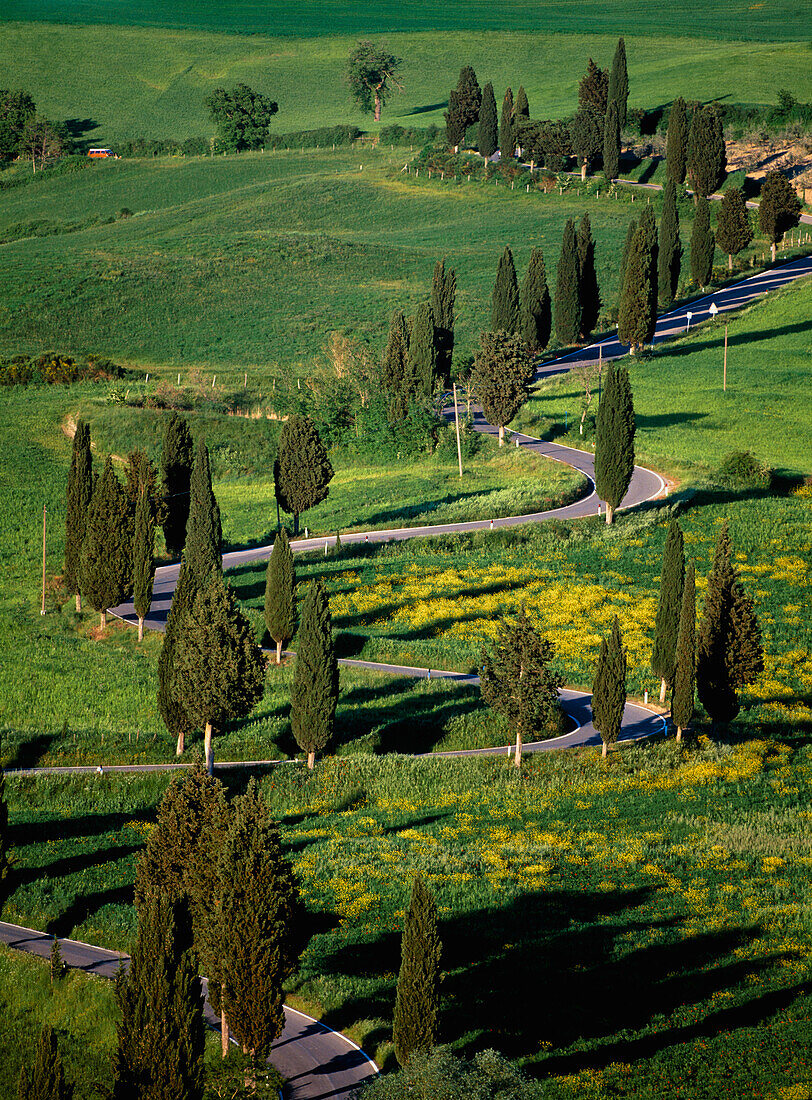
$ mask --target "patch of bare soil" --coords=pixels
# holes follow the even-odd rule
[[[806,141],[790,144],[765,141],[756,143],[741,141],[727,142],[727,165],[730,172],[744,170],[752,179],[760,179],[770,172],[776,170],[783,172],[797,186],[812,187],[812,149]]]

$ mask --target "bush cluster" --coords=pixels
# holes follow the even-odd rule
[[[363,136],[363,132],[355,125],[337,125],[332,127],[325,127],[308,130],[276,134],[271,134],[266,144],[275,149],[315,148],[325,148],[333,145],[342,146],[351,145]]]
[[[732,489],[769,489],[775,473],[768,467],[764,465],[749,451],[731,452],[725,457],[714,478],[715,482],[724,487]]]
[[[395,145],[399,146],[412,145],[422,145],[434,141],[441,133],[441,129],[434,124],[426,128],[412,127],[405,127],[394,124],[382,128],[379,135],[379,142],[384,145]]]
[[[81,381],[101,382],[128,377],[138,377],[137,373],[122,367],[107,359],[91,356],[84,360],[78,360],[69,355],[55,352],[48,352],[38,356],[18,355],[8,358],[0,358],[0,385],[25,385],[32,383],[65,385]]]

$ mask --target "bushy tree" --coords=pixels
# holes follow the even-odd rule
[[[564,681],[549,668],[554,656],[553,644],[534,627],[523,606],[515,618],[502,620],[492,653],[482,650],[480,684],[482,698],[491,709],[504,717],[510,730],[515,732],[514,764],[521,767],[523,743],[529,738],[557,733],[559,711],[558,690]]]
[[[22,1068],[18,1084],[18,1100],[70,1100],[72,1093],[65,1080],[63,1061],[53,1029],[49,1024],[44,1024],[38,1040],[34,1063],[30,1072],[26,1067]]]
[[[673,103],[669,112],[667,135],[666,168],[668,178],[674,181],[675,185],[681,185],[685,182],[687,166],[687,152],[689,125],[685,102],[682,97],[678,97]]]
[[[264,611],[265,622],[270,636],[276,644],[276,664],[280,665],[282,647],[293,637],[296,627],[296,582],[294,561],[287,535],[283,528],[277,535],[270,555],[266,572]]]
[[[534,368],[532,359],[523,340],[519,337],[502,332],[481,333],[480,348],[474,359],[471,374],[471,386],[478,398],[488,420],[499,428],[499,445],[504,445],[504,428],[513,418],[527,398]]]
[[[602,120],[607,111],[609,78],[608,73],[597,66],[593,59],[589,58],[587,70],[579,82],[578,103],[579,110],[586,108],[593,109]]]
[[[132,593],[132,524],[126,494],[113,469],[112,460],[108,455],[101,475],[96,479],[90,503],[80,559],[80,589],[101,617],[100,624],[102,629],[106,628],[107,608],[115,607]]]
[[[349,57],[347,72],[347,77],[351,98],[364,113],[372,113],[376,122],[380,120],[382,110],[393,91],[402,91],[399,75],[403,61],[389,52],[385,45],[377,45],[369,41],[359,41]]]
[[[420,398],[428,398],[433,394],[437,375],[437,352],[435,334],[435,315],[430,301],[425,301],[418,306],[411,327],[407,365],[408,375],[408,386],[411,393]]]
[[[22,151],[23,139],[27,124],[36,116],[36,106],[30,95],[23,91],[12,91],[8,89],[0,89],[0,162],[13,161]]]
[[[606,179],[610,182],[615,179],[619,174],[621,143],[618,104],[614,101],[610,101],[605,118],[603,138],[603,169]]]
[[[413,878],[410,902],[405,919],[401,950],[401,965],[397,985],[393,1027],[395,1053],[401,1067],[406,1065],[414,1053],[428,1053],[436,1045],[439,1010],[439,991],[441,947],[438,926],[438,912],[434,895],[421,876]]]
[[[161,456],[161,475],[162,489],[167,511],[163,524],[164,536],[168,552],[173,556],[179,556],[184,548],[190,503],[190,484],[194,450],[192,437],[187,421],[179,413],[172,413],[166,426]]]
[[[451,375],[454,340],[454,313],[456,289],[456,272],[452,269],[446,269],[445,263],[442,259],[435,264],[431,295],[431,302],[435,320],[435,335],[438,376],[444,385],[448,385]]]
[[[721,184],[726,176],[726,153],[720,112],[716,106],[708,105],[695,113],[691,122],[687,148],[687,171],[697,196],[708,198]]]
[[[515,125],[517,129],[525,122],[530,119],[530,114],[528,98],[523,85],[521,85],[518,90],[514,107],[514,115]]]
[[[576,113],[570,125],[570,134],[572,150],[581,166],[581,179],[585,180],[592,163],[603,152],[604,134],[604,118],[593,107],[583,107]]]
[[[684,730],[690,725],[694,715],[696,670],[696,623],[695,570],[691,562],[686,573],[681,604],[671,707],[671,716],[676,729],[676,740],[680,742]]]
[[[464,66],[460,72],[457,86],[449,94],[449,105],[445,113],[447,138],[449,145],[456,147],[462,144],[468,128],[478,120],[482,98],[482,94],[474,70],[471,66]]]
[[[267,140],[271,118],[278,112],[278,104],[242,83],[237,83],[230,92],[222,87],[215,88],[205,100],[205,105],[217,127],[220,140],[227,151],[234,152],[261,148]]]
[[[600,732],[603,744],[602,755],[606,758],[609,745],[614,744],[619,737],[626,700],[627,655],[624,646],[618,618],[615,617],[611,630],[600,651],[593,684],[592,706],[594,727]]]
[[[64,576],[65,585],[69,592],[75,595],[76,612],[81,611],[81,590],[80,586],[81,564],[81,554],[94,482],[92,463],[90,428],[88,423],[80,418],[76,424],[66,494]]]
[[[492,83],[488,82],[483,88],[479,119],[478,136],[478,151],[484,158],[489,158],[495,153],[498,146],[498,127],[496,103]]]
[[[565,225],[556,276],[555,305],[555,326],[557,338],[562,345],[571,345],[577,341],[581,328],[581,313],[576,232],[573,220],[569,217]]]
[[[499,144],[501,159],[504,163],[512,158],[515,152],[514,111],[514,105],[512,89],[508,87],[505,93],[503,100],[499,132]]]
[[[780,171],[773,171],[766,176],[761,188],[759,208],[759,226],[762,233],[771,243],[771,259],[775,262],[777,245],[782,240],[785,233],[799,224],[802,205],[787,178]]]
[[[595,461],[595,483],[597,495],[606,503],[606,524],[612,524],[616,510],[625,496],[633,477],[635,455],[634,450],[635,416],[628,369],[610,360],[605,376],[604,390],[598,409],[596,422]]]
[[[718,210],[716,236],[716,245],[724,252],[728,254],[728,267],[731,272],[733,268],[733,257],[743,250],[753,240],[753,231],[743,191],[737,187],[728,187],[724,193]]]
[[[339,677],[328,598],[321,581],[317,579],[308,587],[302,609],[301,624],[297,640],[297,650],[291,701],[291,726],[298,745],[307,755],[308,769],[314,768],[316,752],[325,749],[333,736],[336,706],[339,693]]]
[[[144,621],[151,607],[155,572],[154,547],[155,524],[147,486],[144,485],[138,497],[136,506],[133,551],[133,597],[134,609],[138,618],[138,642],[143,640]]]
[[[229,723],[248,714],[263,696],[265,677],[265,660],[255,640],[252,627],[238,606],[231,591],[216,573],[205,588],[197,594],[190,610],[180,623],[175,643],[172,687],[184,710],[196,728],[203,729],[207,772],[211,774],[213,767],[212,733],[215,728],[219,730]]]
[[[118,1046],[114,1058],[114,1081],[111,1100],[203,1100],[204,1021],[201,983],[197,973],[197,959],[193,948],[191,917],[186,899],[179,900],[152,892],[139,907],[138,933],[129,969],[120,969],[116,982],[115,994],[121,1017],[118,1026]]]
[[[609,78],[607,91],[608,103],[615,102],[617,106],[619,127],[621,132],[626,125],[627,115],[627,106],[629,91],[629,85],[625,44],[625,40],[621,37],[618,41]]]
[[[763,646],[761,633],[751,597],[747,594],[732,563],[732,548],[728,524],[724,523],[719,533],[712,568],[708,579],[697,645],[697,688],[700,700],[715,727],[726,726],[739,712],[739,690],[754,681],[763,670]]]
[[[658,606],[656,614],[651,664],[653,672],[661,678],[660,702],[664,704],[667,687],[673,684],[685,572],[684,538],[680,525],[675,519],[669,525],[666,538],[661,573]]]
[[[692,280],[700,287],[705,287],[711,282],[715,247],[715,241],[710,222],[710,206],[707,198],[700,196],[697,200],[697,205],[690,244],[690,263]]]
[[[274,472],[277,499],[282,509],[294,517],[294,536],[298,535],[300,514],[326,499],[334,472],[323,443],[315,426],[309,417],[292,414],[286,422],[280,434]]]
[[[366,1082],[360,1094],[360,1100],[549,1100],[550,1095],[546,1083],[531,1080],[523,1072],[494,1050],[479,1051],[468,1064],[441,1047],[427,1054],[415,1052],[402,1070],[373,1077]]]
[[[531,254],[526,275],[521,288],[520,301],[520,321],[519,332],[526,344],[534,351],[540,351],[547,347],[550,338],[552,322],[552,312],[543,253],[540,248],[533,248]]]
[[[659,239],[658,274],[658,305],[665,311],[672,305],[677,292],[681,265],[682,251],[676,193],[676,185],[673,178],[669,177],[664,188],[663,207],[660,224]]]
[[[583,341],[587,340],[597,324],[601,305],[601,299],[595,262],[595,243],[592,235],[589,215],[584,213],[577,232],[578,283],[580,304],[581,328],[580,336]]]
[[[519,324],[519,296],[515,266],[511,249],[506,246],[500,259],[492,295],[491,330],[495,332],[500,331],[513,335],[517,331]]]

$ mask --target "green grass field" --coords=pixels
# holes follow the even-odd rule
[[[4,85],[26,87],[47,117],[78,120],[81,139],[92,144],[112,144],[139,136],[183,138],[215,133],[202,102],[213,87],[245,81],[280,103],[271,129],[282,132],[346,123],[377,129],[370,116],[359,113],[349,100],[343,71],[356,38],[341,35],[341,24],[329,25],[329,37],[302,37],[302,29],[290,31],[295,37],[208,33],[208,29],[155,29],[127,26],[11,22],[3,25],[0,54]],[[703,35],[705,20],[729,11],[727,4],[703,5],[703,21],[684,22],[678,33],[666,20],[643,29],[636,4],[634,17],[606,33],[584,13],[587,5],[564,4],[575,19],[570,27],[549,20],[536,4],[531,23],[488,33],[482,24],[455,29],[445,24],[419,34],[407,24],[387,39],[394,53],[404,59],[403,93],[392,97],[380,124],[443,125],[443,110],[463,64],[473,64],[481,83],[492,80],[500,103],[505,86],[525,85],[534,118],[558,117],[575,111],[578,81],[591,55],[603,66],[610,65],[618,34],[626,35],[633,106],[654,107],[681,95],[692,100],[724,99],[732,102],[775,103],[778,87],[787,87],[803,102],[812,92],[808,32],[768,34],[763,41],[749,41],[744,19],[732,35],[720,35],[718,17],[711,32]],[[96,22],[85,4],[82,24]],[[786,32],[793,22],[776,23],[777,30]]]

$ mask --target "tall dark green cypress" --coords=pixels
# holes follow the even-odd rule
[[[153,510],[147,485],[142,485],[136,503],[133,551],[133,599],[134,609],[138,618],[138,642],[143,640],[144,620],[151,607],[155,572],[154,549],[155,524]]]
[[[185,544],[190,502],[189,494],[193,460],[193,442],[187,421],[179,413],[172,413],[165,429],[161,458],[161,473],[162,489],[167,510],[163,528],[167,549],[171,556],[179,556]]]
[[[402,310],[395,310],[391,318],[387,342],[382,359],[380,375],[381,387],[387,399],[390,423],[395,423],[405,418],[408,407],[408,398],[406,384],[408,368],[408,351],[409,341],[405,316]]]
[[[727,187],[718,208],[716,238],[716,243],[720,250],[728,254],[728,267],[731,272],[733,268],[733,257],[745,248],[753,238],[753,230],[750,220],[743,191],[737,187]]]
[[[289,417],[280,433],[274,471],[276,497],[282,509],[294,517],[294,536],[298,534],[300,514],[314,507],[328,496],[330,482],[335,474],[326,450],[315,425],[309,417],[295,414]]]
[[[499,132],[500,159],[504,163],[512,159],[515,151],[514,132],[514,105],[512,89],[508,87],[504,95],[501,114]]]
[[[431,295],[431,303],[435,319],[435,335],[437,359],[437,373],[442,383],[446,386],[450,383],[454,343],[454,313],[456,289],[456,272],[452,269],[446,270],[445,263],[442,259],[435,264]]]
[[[645,207],[639,222],[639,228],[644,235],[646,247],[648,264],[647,271],[647,281],[649,289],[649,298],[648,302],[650,323],[650,340],[653,336],[657,317],[659,238],[654,207],[650,204]]]
[[[108,455],[101,475],[96,480],[87,516],[87,522],[80,559],[80,589],[101,617],[101,629],[106,628],[106,611],[122,602],[132,591],[132,523],[127,496],[113,469],[112,460]]]
[[[712,568],[708,579],[697,645],[697,688],[699,697],[715,728],[727,725],[739,712],[739,690],[756,679],[763,670],[763,643],[752,600],[745,591],[732,562],[732,549],[728,524],[725,523],[719,533]]]
[[[412,323],[409,344],[408,365],[408,387],[412,395],[421,398],[429,398],[433,394],[437,377],[437,352],[435,332],[435,315],[430,301],[424,301],[418,306]]]
[[[635,416],[628,370],[611,360],[606,371],[604,388],[596,417],[595,470],[595,482],[597,494],[606,504],[606,524],[612,524],[616,510],[625,496],[633,476],[635,455],[634,450]]]
[[[482,93],[482,99],[479,117],[478,140],[478,151],[484,158],[490,158],[496,151],[498,147],[498,126],[496,102],[492,83],[488,82],[484,87]]]
[[[651,234],[641,220],[634,233],[626,263],[618,316],[618,337],[621,342],[628,343],[633,354],[652,339],[655,330],[656,320],[657,268],[652,255]]]
[[[693,718],[695,702],[696,660],[696,619],[695,572],[693,562],[688,567],[685,579],[680,614],[671,707],[672,721],[676,727],[676,740],[680,742],[684,730],[689,726]]]
[[[93,478],[90,427],[84,420],[79,419],[76,424],[66,494],[64,570],[64,582],[68,591],[75,596],[76,612],[81,611],[81,591],[80,587],[81,551],[93,489]]]
[[[506,246],[500,259],[492,296],[491,331],[502,331],[512,335],[517,332],[519,325],[519,296],[515,266],[511,249]]]
[[[660,702],[665,703],[667,687],[673,684],[682,599],[685,576],[684,538],[680,525],[675,519],[669,523],[665,544],[661,573],[659,598],[655,621],[655,628],[651,662],[652,671],[661,678]]]
[[[622,131],[626,124],[627,116],[627,106],[629,91],[629,85],[625,44],[625,40],[622,36],[618,41],[609,78],[608,89],[608,101],[617,103],[619,128]]]
[[[276,537],[266,571],[264,611],[265,622],[270,636],[276,644],[276,664],[280,665],[282,647],[293,637],[296,627],[296,582],[294,561],[286,531],[282,529]]]
[[[197,973],[197,960],[192,944],[191,914],[186,899],[178,900],[159,894],[152,894],[143,901],[138,914],[138,934],[129,969],[119,971],[115,991],[121,1018],[118,1028],[118,1046],[114,1059],[114,1080],[112,1100],[203,1100],[204,1021],[201,983]]]
[[[158,711],[170,735],[176,738],[176,755],[181,756],[185,749],[185,735],[190,729],[190,721],[173,687],[174,650],[179,626],[190,609],[198,589],[197,583],[186,561],[182,558],[167,620],[161,649],[157,664],[157,688],[156,699]]]
[[[610,182],[618,177],[620,164],[621,136],[618,103],[612,99],[608,106],[605,118],[604,129],[603,156],[603,169],[606,179]]]
[[[62,1057],[58,1047],[57,1038],[50,1024],[44,1024],[38,1040],[34,1063],[30,1073],[24,1066],[21,1072],[18,1085],[18,1100],[69,1100],[73,1092],[66,1084]]]
[[[628,262],[632,249],[637,226],[637,221],[633,219],[629,224],[621,256],[621,260],[618,277],[618,292],[617,301],[619,310],[622,299],[626,271],[628,266]]]
[[[595,243],[592,235],[589,215],[585,213],[580,223],[577,234],[578,279],[581,320],[581,339],[586,341],[597,324],[601,305],[601,299],[595,262]]]
[[[293,870],[281,849],[277,824],[262,798],[255,779],[250,780],[246,794],[238,798],[219,861],[221,888],[220,920],[221,924],[220,959],[223,977],[223,1006],[228,1023],[256,1065],[269,1058],[272,1044],[284,1030],[284,983],[294,971],[303,947],[301,932],[304,915]]]
[[[410,902],[406,915],[402,939],[400,972],[398,977],[393,1026],[395,1053],[400,1066],[405,1065],[414,1053],[428,1053],[436,1045],[439,1010],[440,961],[442,948],[438,928],[438,912],[434,895],[420,875],[413,879]]]
[[[198,440],[195,445],[192,472],[190,482],[190,504],[187,528],[184,558],[195,579],[196,586],[199,590],[213,575],[222,572],[222,532],[220,510],[213,492],[208,448],[203,440]]]
[[[308,768],[314,768],[316,752],[324,749],[332,739],[339,688],[339,674],[332,632],[332,625],[327,594],[320,580],[316,579],[309,587],[303,604],[300,630],[297,639],[297,652],[291,700],[291,723],[294,736],[300,748],[307,753]]]
[[[518,90],[516,97],[514,109],[514,116],[515,126],[517,127],[530,119],[530,112],[528,98],[523,85],[521,85]]]
[[[482,96],[474,69],[470,66],[464,66],[460,72],[457,87],[450,92],[448,109],[445,113],[447,139],[450,146],[462,145],[467,129],[478,120]]]
[[[666,310],[672,305],[677,292],[681,265],[682,251],[676,195],[676,185],[673,178],[669,177],[664,188],[663,206],[660,224],[658,268],[658,304],[661,309]]]
[[[555,326],[557,339],[564,346],[576,343],[581,329],[581,315],[576,234],[573,219],[567,219],[563,234],[561,251],[556,276],[555,305]]]
[[[685,182],[687,163],[687,149],[689,126],[685,102],[682,97],[678,97],[672,104],[669,114],[667,133],[667,145],[666,160],[667,176],[677,185],[681,185]]]
[[[697,200],[697,204],[690,245],[690,263],[692,280],[700,287],[704,287],[710,284],[712,276],[715,241],[710,222],[710,205],[707,198],[700,196]]]
[[[708,105],[696,112],[691,122],[688,140],[686,164],[695,194],[707,198],[722,184],[726,174],[726,151],[720,112],[716,105]]]
[[[527,345],[535,351],[542,351],[549,344],[552,322],[552,311],[543,253],[540,248],[533,248],[526,275],[521,288],[520,301],[520,334]]]
[[[609,634],[601,648],[593,684],[592,708],[593,712],[593,724],[600,733],[603,742],[602,755],[606,758],[609,745],[617,741],[621,727],[626,698],[627,655],[624,647],[618,619],[616,616]]]

